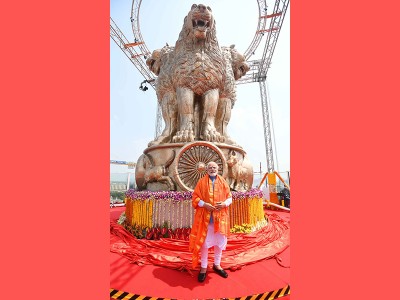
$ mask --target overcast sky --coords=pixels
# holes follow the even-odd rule
[[[145,79],[110,37],[110,159],[136,162],[149,142],[154,139],[156,119],[157,101],[154,89],[149,86],[149,90],[145,92],[139,90],[140,83]],[[268,73],[267,83],[274,137],[273,148],[275,163],[275,170],[282,172],[290,171],[290,6],[287,11]],[[267,168],[259,83],[248,83],[237,86],[237,98],[228,128],[229,135],[246,151],[255,171],[260,171],[260,162],[263,173]],[[171,46],[175,45],[185,17],[193,4],[193,0],[142,0],[139,17],[141,34],[150,51],[161,48],[167,43]],[[241,0],[209,0],[202,3],[212,8],[216,23],[217,35],[220,46],[234,45],[239,52],[244,53],[249,46],[257,29],[258,19],[258,8],[257,1]],[[134,38],[130,21],[132,4],[132,0],[111,0],[110,15],[129,41],[133,42]],[[265,35],[255,54],[250,60],[261,58],[265,43]],[[111,165],[111,172],[127,172],[127,167]],[[274,1],[267,1],[268,14],[272,13]]]

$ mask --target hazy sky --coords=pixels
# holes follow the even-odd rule
[[[145,92],[139,90],[140,83],[145,79],[110,37],[110,159],[136,162],[149,142],[154,139],[156,118],[157,102],[155,91],[151,87]],[[182,28],[184,18],[189,11],[193,3],[202,3],[211,7],[216,21],[217,35],[220,47],[234,44],[239,52],[244,53],[253,39],[258,23],[258,8],[257,1],[241,0],[210,0],[199,2],[184,0],[142,0],[139,17],[141,34],[150,51],[161,48],[167,43],[173,47]],[[275,170],[282,172],[290,171],[290,6],[287,11],[267,76],[267,83],[274,136],[273,145]],[[246,151],[255,171],[259,171],[260,162],[264,173],[267,168],[259,83],[248,83],[237,86],[237,98],[228,128],[229,135]],[[129,41],[133,42],[134,38],[130,21],[132,4],[132,0],[111,0],[110,15]],[[249,60],[261,59],[265,43],[265,34],[255,54]],[[127,171],[127,167],[111,165],[111,172]],[[272,13],[274,2],[267,0],[268,14]]]

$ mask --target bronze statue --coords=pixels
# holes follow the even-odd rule
[[[231,110],[236,99],[235,82],[244,75],[250,69],[243,56],[233,46],[220,48],[217,41],[215,24],[210,7],[194,4],[185,19],[183,27],[175,47],[166,46],[153,52],[146,62],[150,70],[158,76],[156,83],[156,89],[158,100],[162,110],[165,127],[161,135],[148,146],[169,142],[187,142],[197,140],[202,140],[235,144],[228,135],[226,127],[230,120]]]
[[[155,140],[150,142],[137,164],[136,180],[140,189],[165,190],[175,189],[182,190],[192,190],[197,180],[205,171],[203,166],[213,159],[220,162],[220,170],[225,177],[230,173],[230,181],[234,190],[246,190],[251,188],[253,168],[247,159],[245,151],[228,135],[227,128],[231,115],[231,110],[236,100],[236,81],[244,75],[250,69],[244,58],[233,46],[227,47],[220,47],[216,36],[216,24],[210,7],[202,4],[193,4],[188,14],[184,19],[184,24],[174,47],[167,45],[160,49],[154,50],[151,56],[146,60],[146,64],[153,73],[158,76],[156,80],[156,92],[165,125],[163,132]],[[235,152],[234,163],[227,166],[227,157]],[[172,152],[174,157],[171,162]]]

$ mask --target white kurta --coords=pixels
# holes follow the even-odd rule
[[[227,237],[218,232],[214,232],[214,223],[209,222],[208,229],[206,239],[204,243],[204,247],[211,248],[209,247],[217,246],[221,249],[224,250],[226,249],[227,241]],[[227,207],[232,203],[232,198],[228,198],[228,199],[224,201]],[[204,205],[204,201],[200,199],[199,204],[200,208]]]

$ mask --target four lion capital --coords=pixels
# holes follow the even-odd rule
[[[158,76],[156,82],[156,92],[159,104],[161,108],[165,127],[160,136],[149,144],[149,146],[173,142],[190,142],[196,140],[203,140],[213,142],[223,142],[229,144],[235,144],[227,133],[227,126],[229,122],[232,108],[236,100],[236,86],[235,81],[242,77],[250,69],[244,58],[234,47],[220,47],[216,37],[215,21],[210,7],[200,4],[193,4],[191,9],[185,18],[184,23],[175,47],[167,46],[153,51],[152,55],[147,59],[146,64],[153,73]]]

